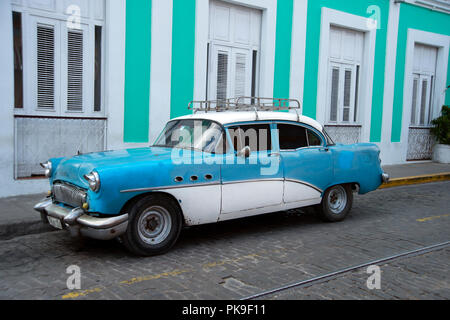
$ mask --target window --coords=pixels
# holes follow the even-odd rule
[[[250,125],[245,125],[229,127],[228,130],[235,151],[241,151],[244,147],[249,146],[252,152],[259,151],[266,151],[271,150],[271,137],[270,124],[254,124]]]
[[[352,124],[357,122],[358,108],[360,72],[363,52],[363,43],[364,33],[343,28],[331,27],[330,32],[330,41],[328,85],[328,116],[327,122],[335,124]]]
[[[435,78],[437,54],[437,49],[434,47],[416,44],[415,46],[413,71],[412,78],[412,89],[411,112],[411,126],[426,126],[430,124],[432,113],[434,96],[433,94]]]
[[[28,7],[24,5],[13,5],[12,17],[14,41],[14,80],[15,114],[22,116],[43,116],[76,118],[83,117],[87,118],[104,116],[103,97],[103,63],[104,53],[102,49],[104,29],[102,19],[103,5],[95,8],[95,15],[99,18],[89,18],[83,14],[89,13],[90,7],[81,5],[83,17],[79,24],[68,24],[66,19],[61,19],[59,15],[66,14],[67,7],[63,6],[43,14],[42,8]]]
[[[329,114],[328,121],[332,123],[345,123],[349,124],[357,121],[358,83],[359,79],[359,72],[360,66],[358,65],[343,64],[331,63],[330,73]]]
[[[14,56],[14,108],[23,108],[23,64],[22,41],[22,17],[21,13],[17,12],[13,12],[13,34]]]
[[[294,150],[310,146],[319,146],[322,144],[320,139],[318,135],[311,130],[304,127],[298,125],[282,124],[278,124],[277,126],[279,134],[279,138],[280,150]]]
[[[311,146],[319,146],[321,145],[321,141],[319,137],[312,131],[308,129],[307,128],[308,145]]]

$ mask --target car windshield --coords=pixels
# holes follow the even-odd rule
[[[163,147],[187,149],[200,151],[210,153],[223,153],[222,139],[223,135],[223,128],[218,124],[209,120],[197,120],[186,119],[182,120],[169,121],[156,141],[153,146],[158,147]]]

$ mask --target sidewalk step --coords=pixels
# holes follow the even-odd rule
[[[382,184],[379,188],[380,189],[406,185],[417,184],[428,183],[432,182],[445,181],[450,180],[450,172],[442,172],[444,173],[429,174],[416,176],[397,178],[393,178],[387,183]]]

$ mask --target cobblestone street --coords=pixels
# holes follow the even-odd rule
[[[450,201],[448,197],[450,181],[378,190],[363,196],[355,196],[354,207],[346,220],[340,223],[323,223],[310,213],[284,212],[186,229],[173,249],[165,255],[146,258],[132,256],[116,241],[74,240],[66,232],[49,232],[0,241],[0,299],[239,299],[263,291],[381,258],[450,240]],[[264,297],[264,299],[450,299],[450,249],[446,247],[435,251],[402,258],[381,264],[381,289],[368,290],[366,283],[369,276],[364,268],[304,287],[291,289]],[[77,264],[81,270],[81,290],[68,290],[66,284],[67,276],[66,267]]]

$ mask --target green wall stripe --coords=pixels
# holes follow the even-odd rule
[[[171,96],[171,107],[170,114],[171,118],[181,116],[190,113],[187,108],[189,102],[193,100],[194,84],[194,71],[195,49],[195,24],[196,0],[173,0],[173,14],[172,49]]]
[[[386,48],[387,26],[389,10],[389,1],[385,0],[380,0],[375,2],[371,0],[350,1],[344,0],[308,0],[306,45],[305,68],[305,77],[303,105],[303,114],[316,119],[317,88],[319,53],[321,18],[321,8],[325,7],[341,11],[360,16],[369,17],[371,13],[367,13],[368,7],[374,4],[380,7],[381,15],[381,28],[377,30],[374,66],[373,91],[372,106],[371,121],[371,129],[370,138],[372,142],[379,142],[381,138],[383,105],[384,83],[385,59]]]
[[[400,16],[398,34],[397,56],[396,61],[394,98],[393,109],[392,125],[391,142],[400,142],[401,140],[403,105],[403,96],[407,42],[407,32],[409,28],[446,35],[450,35],[450,29],[442,26],[450,26],[450,16],[447,14],[429,10],[425,8],[415,6],[408,4],[401,4],[400,11]],[[449,90],[447,90],[445,102],[448,106],[450,103],[450,95]],[[450,62],[447,73],[447,84],[450,83]]]
[[[276,39],[275,57],[274,80],[273,96],[280,98],[290,98],[290,73],[291,51],[292,26],[293,14],[293,0],[278,0],[277,5]]]
[[[151,32],[151,6],[152,2],[148,0],[126,0],[126,36],[125,59],[125,77],[124,110],[124,142],[131,143],[146,143],[149,139],[148,135],[149,131],[149,105],[150,83]]]

